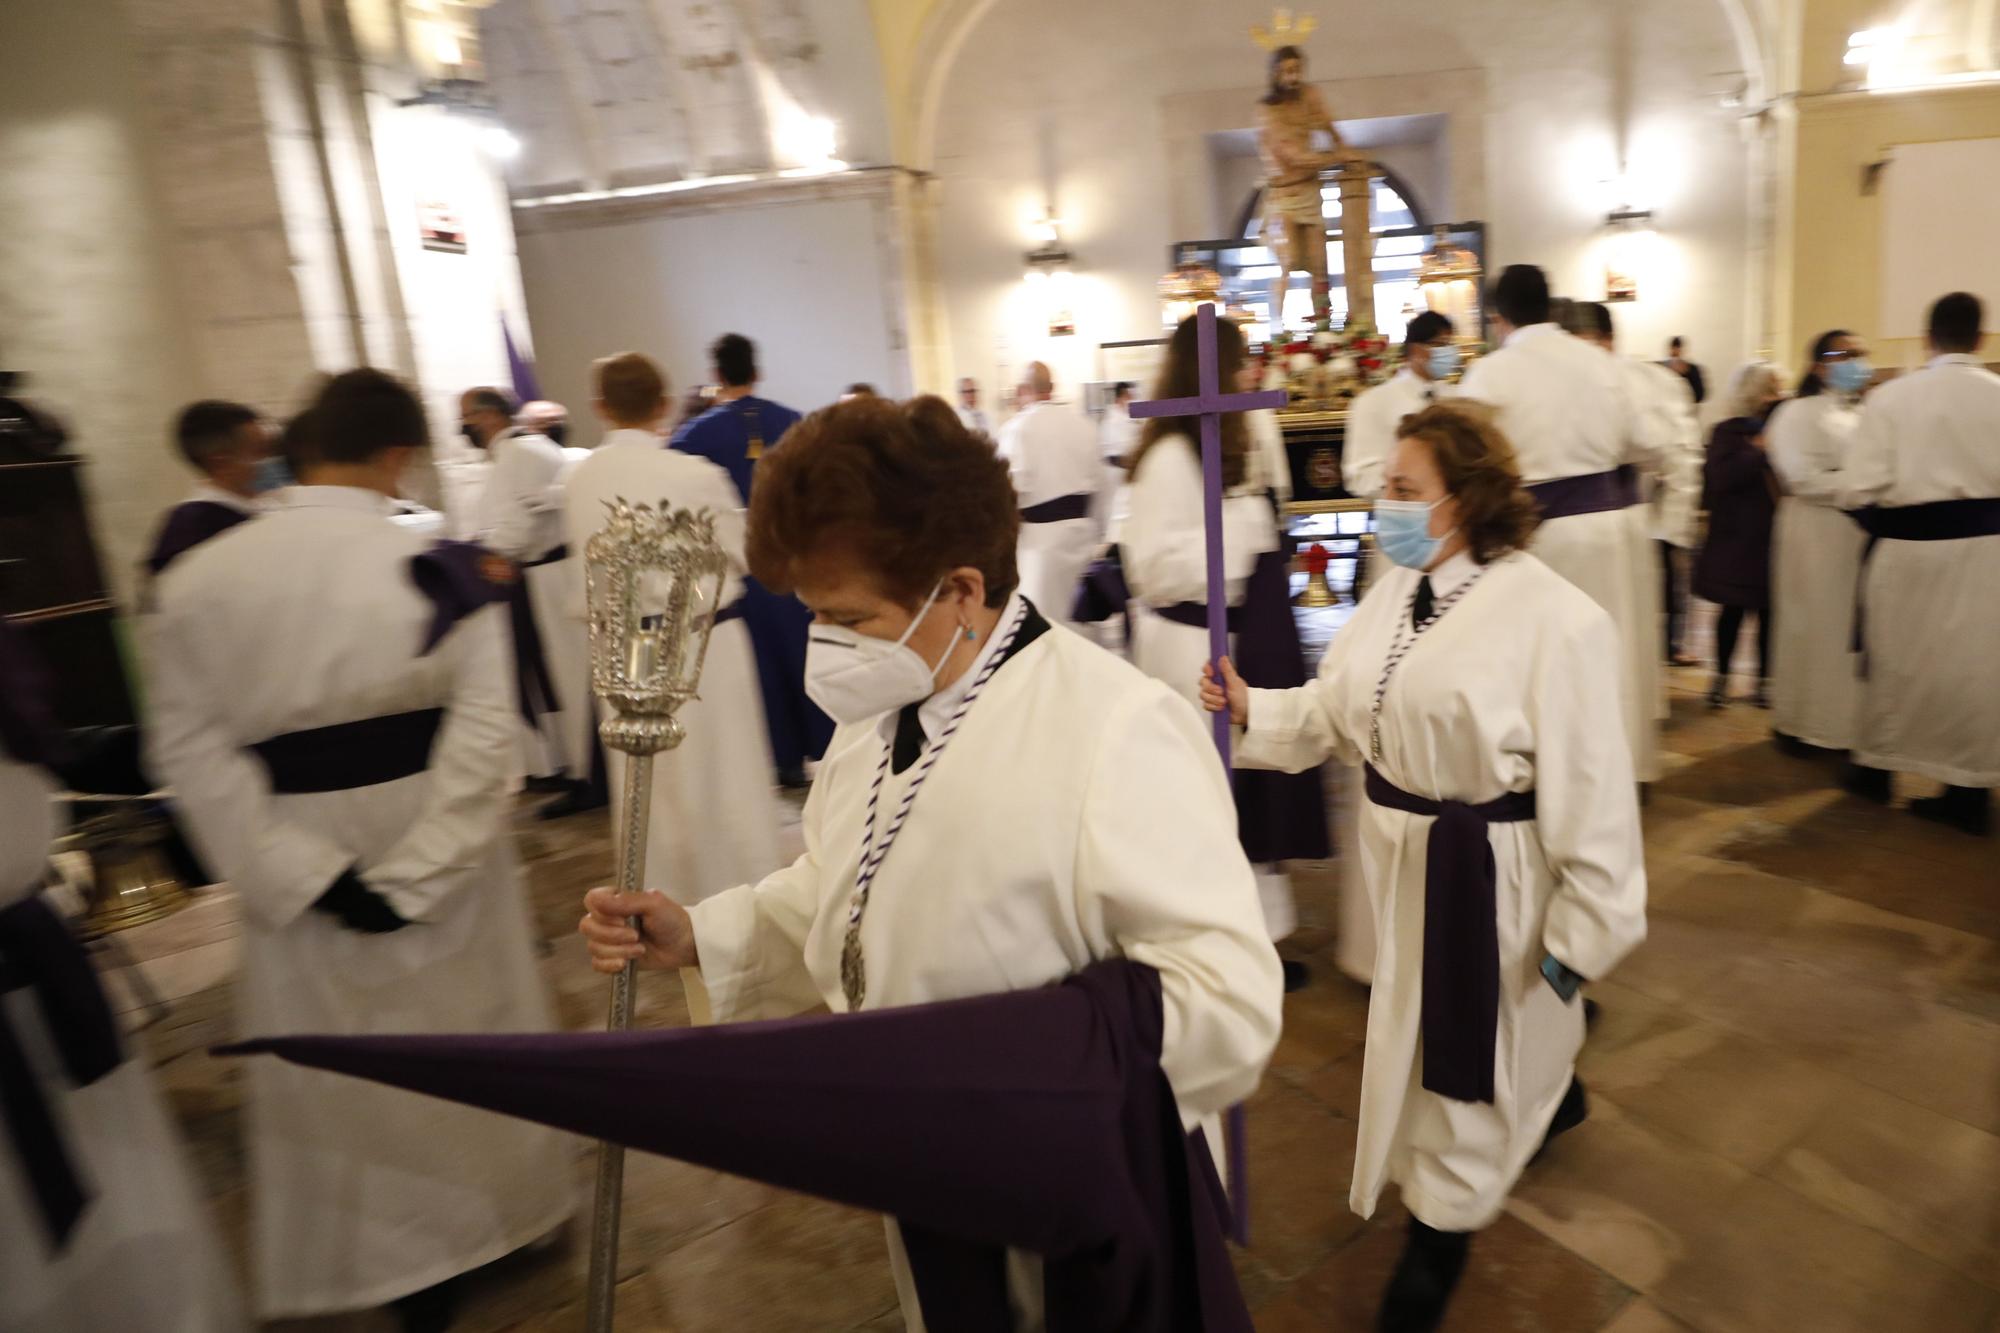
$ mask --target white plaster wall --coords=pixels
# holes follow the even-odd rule
[[[707,207],[622,208],[553,217],[538,209],[516,212],[521,266],[544,390],[569,405],[581,422],[575,443],[593,443],[597,428],[589,419],[589,364],[598,357],[626,350],[641,351],[663,364],[676,397],[709,377],[706,348],[722,332],[741,332],[758,343],[764,394],[804,412],[826,404],[851,382],[869,381],[886,394],[909,393],[907,354],[896,293],[901,283],[886,190],[871,197],[806,197]]]
[[[1721,7],[1712,0],[1549,0],[1497,6],[1489,0],[1436,0],[1422,7],[1335,0],[1315,6],[1321,28],[1308,44],[1313,74],[1341,119],[1443,113],[1449,118],[1424,161],[1423,204],[1436,215],[1487,222],[1491,263],[1540,262],[1568,294],[1601,298],[1603,215],[1621,201],[1654,207],[1658,223],[1638,303],[1617,307],[1629,348],[1654,356],[1670,334],[1687,334],[1704,360],[1721,365],[1743,357],[1747,224],[1746,151],[1720,95],[1735,84],[1742,64]],[[1238,200],[1221,200],[1207,134],[1250,127],[1263,85],[1263,55],[1244,35],[1270,8],[1247,0],[998,0],[975,26],[945,80],[936,122],[937,267],[953,369],[998,385],[1038,355],[1069,379],[1094,376],[1098,343],[1157,335],[1156,283],[1173,241],[1200,237]],[[1049,204],[1075,256],[1077,336],[1050,340],[1023,276],[1026,226]],[[1622,141],[1636,189],[1630,201],[1610,198]]]
[[[0,81],[0,366],[30,374],[28,393],[67,421],[75,448],[91,462],[86,479],[102,558],[116,595],[129,598],[132,571],[160,510],[191,484],[169,443],[171,415],[189,398],[195,373],[178,301],[166,278],[160,210],[145,173],[145,133],[136,100],[136,69],[114,0],[66,0],[60,4],[0,4],[0,51],[7,52],[8,75]]]

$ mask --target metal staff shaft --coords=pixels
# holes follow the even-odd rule
[[[593,1209],[586,1327],[589,1333],[613,1333],[621,1221],[624,1147],[607,1141],[600,1142]],[[646,754],[627,756],[623,813],[623,835],[620,841],[619,889],[623,893],[643,892],[654,756]],[[637,960],[629,961],[614,979],[607,1026],[611,1032],[630,1029],[637,981]],[[639,918],[629,921],[636,932],[642,927]]]

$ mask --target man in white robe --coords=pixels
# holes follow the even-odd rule
[[[969,431],[991,438],[992,433],[990,421],[986,412],[979,406],[979,388],[976,380],[968,376],[961,378],[958,384],[958,404],[955,410],[961,422]]]
[[[689,906],[725,889],[760,879],[784,863],[779,839],[782,811],[770,774],[768,740],[751,640],[740,611],[745,567],[743,511],[729,474],[712,461],[666,447],[660,433],[669,406],[663,377],[653,362],[633,352],[603,359],[595,366],[596,412],[610,429],[595,450],[567,479],[564,520],[570,550],[567,636],[587,642],[586,549],[614,499],[711,512],[730,567],[721,592],[720,615],[710,634],[699,696],[684,704],[677,715],[687,731],[682,745],[655,758],[645,880]],[[626,756],[607,751],[615,803],[622,788]],[[698,986],[689,986],[691,1002],[702,1012]]]
[[[1640,583],[1634,588],[1633,601],[1643,622],[1659,623],[1666,608],[1667,579],[1654,569],[1668,559],[1658,548],[1653,495],[1668,485],[1668,473],[1676,490],[1693,489],[1699,503],[1700,474],[1705,451],[1694,416],[1691,383],[1663,365],[1617,354],[1615,321],[1608,304],[1576,301],[1569,306],[1574,322],[1571,333],[1610,356],[1626,395],[1635,438],[1642,493],[1650,502],[1626,511],[1634,526]],[[1661,655],[1629,663],[1639,680],[1650,680],[1658,718],[1669,715],[1661,667],[1666,658]]]
[[[1071,404],[1053,402],[1054,383],[1048,366],[1035,361],[1029,365],[1019,390],[1023,408],[1002,426],[997,441],[998,454],[1009,464],[1022,517],[1017,556],[1023,592],[1054,625],[1068,626],[1078,584],[1098,545],[1101,519],[1097,498],[1105,479],[1099,442],[1090,422]]]
[[[1887,800],[1891,770],[1946,784],[1944,794],[1912,801],[1913,813],[1980,835],[1991,830],[1991,788],[2000,787],[2000,574],[2000,378],[1979,363],[1984,308],[1975,296],[1956,292],[1937,301],[1929,319],[1929,365],[1876,389],[1855,438],[1848,490],[1852,504],[1877,507],[1877,523],[1865,524],[1877,541],[1865,564],[1862,600],[1865,664],[1861,726],[1847,785],[1859,794]]]
[[[245,1035],[532,1031],[552,1026],[507,823],[506,768],[515,727],[502,609],[480,604],[491,592],[388,517],[401,471],[429,438],[422,406],[406,388],[380,372],[357,369],[330,381],[315,404],[317,457],[280,506],[192,552],[164,576],[150,636],[151,755],[155,778],[172,787],[198,852],[241,898],[246,928],[238,1023]],[[260,1318],[303,1317],[406,1301],[405,1315],[436,1320],[448,1304],[448,1280],[544,1237],[574,1211],[568,1156],[557,1136],[536,1126],[259,1059],[246,1068],[253,1283]]]
[[[39,896],[56,823],[54,801],[61,784],[47,766],[48,753],[17,754],[12,747],[48,725],[42,690],[34,686],[18,631],[0,623],[0,829],[0,1047],[22,1062],[52,1122],[55,1149],[66,1161],[35,1163],[43,1171],[66,1165],[82,1190],[81,1207],[62,1235],[52,1233],[50,1212],[16,1154],[21,1145],[12,1105],[0,1124],[0,1328],[38,1333],[101,1333],[105,1330],[146,1330],[150,1333],[228,1333],[245,1327],[234,1274],[144,1060],[130,1045],[99,1057],[116,1064],[90,1068],[87,1082],[71,1065],[66,1047],[77,1040],[75,1011],[66,1015],[71,1031],[60,1033],[36,994],[37,984],[13,973],[15,944],[42,953],[26,930],[36,925],[68,933]],[[93,965],[74,942],[70,964],[88,973]]]
[[[1349,409],[1343,444],[1341,466],[1344,487],[1353,498],[1373,500],[1380,497],[1383,467],[1395,442],[1397,426],[1403,419],[1451,393],[1447,382],[1459,366],[1453,326],[1444,314],[1425,310],[1409,322],[1402,365],[1390,379],[1357,395]]]
[[[557,483],[566,462],[559,443],[529,426],[549,421],[552,404],[537,402],[522,408],[502,430],[491,429],[500,416],[492,407],[493,400],[505,401],[496,389],[470,389],[461,399],[461,431],[485,451],[490,465],[474,511],[471,537],[514,567],[509,577],[524,581],[529,622],[512,625],[517,709],[521,712],[520,769],[532,778],[551,779],[566,766],[561,740],[562,703],[553,686],[544,648],[554,622],[544,623],[541,601],[550,601],[551,555],[559,559],[562,539],[561,491]],[[536,598],[538,584],[545,596]]]
[[[1866,535],[1845,511],[1849,508],[1847,460],[1862,416],[1858,389],[1872,374],[1859,341],[1842,330],[1821,336],[1796,397],[1777,406],[1765,432],[1770,463],[1785,488],[1774,523],[1772,558],[1773,647],[1771,691],[1775,737],[1780,747],[1796,754],[1812,748],[1850,752],[1859,726],[1862,683],[1859,654],[1852,649],[1855,600]]]
[[[1547,277],[1534,266],[1516,265],[1503,272],[1494,290],[1494,324],[1503,346],[1474,364],[1461,382],[1460,395],[1488,403],[1498,410],[1498,423],[1516,451],[1523,479],[1563,516],[1545,520],[1529,547],[1543,562],[1589,594],[1610,615],[1617,628],[1625,682],[1621,691],[1624,727],[1637,780],[1648,783],[1659,776],[1658,733],[1663,706],[1659,645],[1659,571],[1639,503],[1637,472],[1657,467],[1657,445],[1642,431],[1617,364],[1600,350],[1569,335],[1552,322]]]

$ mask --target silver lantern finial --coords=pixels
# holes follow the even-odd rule
[[[728,557],[716,538],[712,513],[629,502],[621,498],[608,502],[609,519],[586,543],[584,555],[593,691],[607,708],[598,733],[606,745],[627,755],[619,840],[619,889],[629,894],[643,889],[653,757],[678,746],[686,734],[676,712],[695,697],[728,570]],[[613,1319],[622,1192],[622,1147],[601,1143],[593,1219],[587,1326],[591,1333],[610,1333]],[[632,1014],[637,965],[629,964],[614,980],[608,1028],[615,1031],[628,1029]]]

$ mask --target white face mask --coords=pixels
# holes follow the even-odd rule
[[[893,641],[866,635],[842,626],[813,624],[810,628],[804,675],[805,693],[838,724],[859,723],[925,698],[933,692],[935,680],[956,641],[950,641],[936,664],[928,664],[907,642],[937,600],[942,587],[941,579],[900,637]]]

